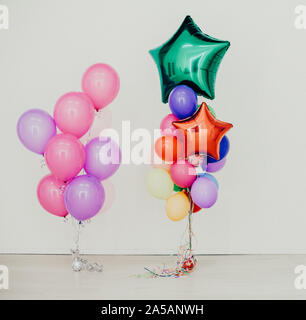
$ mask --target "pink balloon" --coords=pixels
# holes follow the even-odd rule
[[[184,160],[180,160],[172,165],[170,170],[170,174],[172,179],[176,185],[183,188],[190,187],[196,179],[197,175],[196,174],[196,169],[188,162]]]
[[[51,172],[59,179],[65,182],[74,177],[78,174],[83,167],[85,162],[85,151],[83,146],[79,140],[74,136],[70,134],[58,134],[49,141],[46,147],[45,156],[46,162]]]
[[[92,124],[94,120],[95,111],[93,103],[89,97],[85,94],[81,92],[70,92],[60,97],[55,106],[54,113],[54,117],[57,127],[64,133],[69,133],[75,135],[78,139],[82,136],[88,131]]]
[[[113,101],[117,95],[119,90],[120,84],[119,76],[115,70],[111,66],[102,63],[98,63],[88,68],[84,74],[82,80],[82,89],[92,100],[96,109],[99,110],[103,108]]]
[[[175,133],[177,130],[177,128],[173,126],[172,122],[180,120],[180,119],[176,117],[176,116],[172,114],[168,114],[168,115],[164,117],[160,125],[160,127],[162,135],[169,135],[173,136],[177,135]]]
[[[61,181],[51,174],[49,174],[43,178],[39,183],[37,190],[37,196],[40,203],[43,208],[50,213],[60,217],[65,217],[68,213],[65,206],[64,201],[64,192],[66,185],[65,183]]]

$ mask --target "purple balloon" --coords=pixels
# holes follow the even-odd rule
[[[17,130],[18,136],[21,141],[25,147],[34,152],[40,154],[44,154],[45,148],[48,142],[52,137],[56,135],[56,127],[55,122],[51,116],[46,112],[42,110],[38,109],[30,109],[21,115],[18,121],[17,126]]]
[[[209,172],[216,172],[220,170],[224,167],[226,162],[226,158],[223,158],[223,159],[216,162],[210,163],[207,164],[206,171]]]
[[[105,192],[103,187],[98,179],[94,177],[86,175],[82,175],[74,178],[71,181],[67,186],[64,193],[64,200],[67,211],[77,220],[82,221],[89,219],[96,215],[102,207],[105,199]]]
[[[86,155],[86,159],[84,167],[85,171],[90,175],[94,176],[100,180],[104,180],[108,178],[114,174],[118,169],[120,165],[121,161],[121,152],[119,146],[111,138],[107,137],[96,137],[89,142],[85,147]]]
[[[194,114],[197,109],[197,96],[193,90],[189,87],[184,85],[179,85],[174,88],[171,92],[169,98],[169,105],[171,110],[174,115],[180,119],[184,119]]]
[[[209,179],[210,178],[204,177],[198,177],[193,184],[191,188],[191,196],[194,203],[201,208],[209,208],[213,205],[214,205],[217,199],[218,194],[218,190],[214,182]]]

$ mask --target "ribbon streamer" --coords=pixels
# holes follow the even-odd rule
[[[182,276],[187,275],[194,271],[196,267],[198,262],[196,258],[192,252],[192,239],[193,235],[192,226],[192,221],[193,207],[194,205],[190,193],[190,189],[186,189],[190,203],[190,208],[188,216],[188,223],[187,240],[184,245],[180,246],[177,256],[176,266],[171,268],[163,267],[156,267],[152,269],[152,270],[146,267],[144,269],[151,274],[153,278],[161,277],[162,278],[177,278]],[[186,236],[186,230],[185,232],[185,238]]]

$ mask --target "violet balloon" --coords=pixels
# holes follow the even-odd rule
[[[104,180],[108,178],[114,174],[118,169],[120,165],[121,161],[121,152],[119,146],[110,138],[101,136],[93,139],[86,145],[85,149],[86,155],[86,159],[84,167],[85,171],[90,175],[94,176],[100,180]]]
[[[40,154],[44,154],[45,149],[48,142],[52,137],[56,135],[56,126],[54,121],[52,117],[46,112],[42,110],[38,109],[30,109],[21,115],[18,121],[17,126],[17,130],[18,136],[20,140],[26,148],[36,153]]]
[[[209,208],[213,205],[214,205],[217,199],[218,194],[218,190],[214,182],[209,179],[210,178],[202,177],[198,177],[193,184],[191,188],[191,196],[194,203],[201,208]]]
[[[193,115],[197,109],[197,96],[193,90],[189,87],[185,85],[179,85],[174,88],[171,92],[169,98],[169,105],[171,110],[174,115],[180,119],[184,119],[189,117]]]
[[[226,162],[226,158],[223,158],[222,160],[215,162],[211,163],[207,163],[206,171],[209,172],[216,172],[220,170],[224,167]]]
[[[64,193],[64,199],[67,210],[76,220],[83,221],[89,219],[96,215],[102,207],[105,199],[105,192],[103,187],[98,179],[92,176],[87,175],[83,175],[74,178],[67,186]]]

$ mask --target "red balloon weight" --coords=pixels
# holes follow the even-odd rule
[[[183,264],[183,268],[187,271],[191,271],[194,267],[194,261],[193,263],[192,259],[190,259],[186,260]]]

